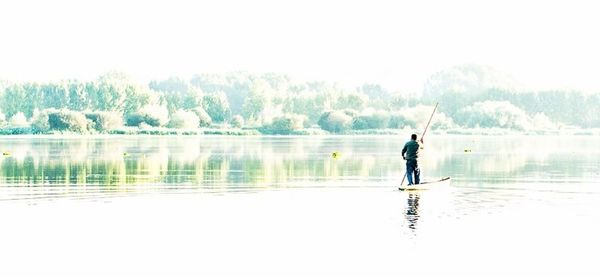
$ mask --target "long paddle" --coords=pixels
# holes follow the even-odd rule
[[[430,117],[423,133],[421,136],[421,137],[420,141],[423,142],[423,139],[434,114],[436,110],[439,103],[436,103],[436,104]],[[403,178],[401,182],[400,186],[402,186],[404,181],[406,177],[406,169],[405,171],[405,175],[404,173]]]

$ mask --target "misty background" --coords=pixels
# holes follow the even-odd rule
[[[305,129],[344,133],[368,130],[420,128],[437,101],[441,114],[435,118],[433,129],[453,131],[469,128],[497,128],[521,131],[599,127],[600,81],[594,76],[600,57],[596,50],[600,44],[593,31],[599,20],[594,14],[593,3],[582,1],[527,2],[513,1],[423,1],[415,2],[393,1],[201,1],[149,1],[142,3],[131,1],[3,1],[0,8],[0,28],[2,35],[0,46],[0,123],[5,133],[43,133],[53,131],[102,132],[130,127],[187,129],[194,128],[244,128],[257,130],[261,133],[297,133]]]

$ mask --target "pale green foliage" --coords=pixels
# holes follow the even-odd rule
[[[224,93],[220,92],[218,93],[212,93],[204,96],[203,98],[202,105],[203,109],[207,112],[213,121],[218,122],[224,122],[228,120],[231,116],[231,112],[227,98]]]
[[[250,87],[258,80],[264,79],[268,77],[254,75],[243,72],[230,72],[232,73],[218,74],[205,74],[195,75],[190,81],[191,84],[206,93],[211,93],[224,92],[230,105],[231,111],[234,114],[241,114],[243,105],[247,96],[249,95]]]
[[[212,124],[212,120],[211,118],[205,110],[201,107],[197,107],[192,110],[195,113],[199,120],[199,127],[207,127],[211,125]]]
[[[287,134],[291,134],[292,132],[300,130],[304,128],[304,121],[306,117],[302,115],[290,114],[286,114],[286,115],[275,117],[269,125],[264,126],[260,129],[262,133],[269,134],[280,134],[284,135]]]
[[[180,110],[193,111],[198,118],[200,128],[209,126],[214,122],[223,127],[227,122],[237,126],[240,118],[232,119],[231,114],[242,115],[244,128],[270,127],[274,119],[289,114],[305,115],[304,126],[313,126],[318,123],[322,127],[333,132],[345,132],[352,127],[356,129],[409,128],[418,132],[425,127],[434,103],[439,102],[439,108],[431,123],[430,129],[447,129],[491,126],[521,130],[534,129],[538,130],[555,129],[559,126],[591,128],[600,127],[600,94],[560,90],[538,91],[518,91],[511,78],[489,67],[472,65],[451,68],[432,75],[422,91],[391,92],[376,84],[367,84],[354,88],[340,88],[335,83],[321,82],[295,82],[285,75],[271,73],[259,75],[241,72],[197,75],[189,79],[175,77],[164,80],[153,81],[146,85],[140,85],[123,74],[112,72],[91,81],[68,80],[48,83],[24,82],[18,83],[0,82],[0,109],[4,114],[6,128],[12,116],[20,112],[33,122],[44,114],[39,112],[51,108],[85,112],[89,115],[95,111],[108,111],[115,115],[124,116],[129,125],[164,126],[168,121],[168,115]],[[340,111],[352,119],[349,126],[340,113],[334,113],[329,123],[329,115],[322,117],[327,111]],[[100,131],[111,127],[101,127],[95,122],[89,127]],[[501,105],[489,104],[482,106],[485,101],[506,102]],[[165,107],[157,110],[143,111],[148,107]],[[38,124],[42,130],[49,127]]]
[[[95,91],[92,95],[94,96],[96,101],[94,101],[95,106],[95,110],[114,111],[122,111],[126,105],[127,96],[133,92],[136,88],[135,84],[129,80],[129,79],[125,74],[114,72],[112,72],[107,74],[100,76],[94,86]]]
[[[456,125],[453,120],[453,119],[447,116],[443,113],[441,112],[437,112],[432,119],[431,123],[430,124],[430,128],[433,130],[446,130],[457,127],[456,126]]]
[[[149,85],[150,89],[161,92],[161,96],[170,113],[174,113],[176,110],[181,109],[189,110],[201,105],[204,94],[200,88],[192,86],[190,82],[184,79],[176,77],[172,77],[162,81],[152,81]]]
[[[557,124],[553,123],[545,114],[541,113],[537,113],[532,117],[531,122],[531,128],[535,130],[553,130],[557,129]]]
[[[446,70],[435,73],[427,80],[424,87],[422,103],[428,103],[432,104],[436,102],[441,102],[440,111],[454,117],[456,112],[468,105],[487,100],[505,100],[506,95],[511,93],[514,89],[515,85],[511,77],[488,66],[472,65],[462,65],[453,67]]]
[[[41,91],[46,107],[59,109],[62,108],[66,108],[70,99],[68,99],[69,95],[68,88],[64,81],[58,83],[53,83],[43,84],[41,87]]]
[[[101,132],[112,130],[123,126],[122,114],[115,112],[99,111],[97,112],[87,112],[83,115],[90,121],[90,128],[95,130]]]
[[[390,119],[388,125],[389,128],[396,129],[412,128],[412,129],[416,128],[416,122],[404,115],[404,113],[400,112],[395,112],[390,115]]]
[[[73,110],[80,111],[87,109],[90,105],[90,100],[86,91],[86,86],[84,83],[78,82],[73,81],[66,84],[68,97],[67,105],[69,109]]]
[[[128,115],[126,120],[128,126],[140,126],[140,124],[144,123],[151,126],[157,127],[164,126],[168,122],[169,118],[168,110],[165,106],[157,105],[146,105],[136,112]]]
[[[389,103],[388,103],[390,110],[395,111],[407,107],[408,103],[408,99],[406,96],[398,94],[395,95],[394,95],[389,99]]]
[[[245,122],[244,123],[244,118],[240,115],[236,115],[232,117],[231,124],[232,127],[239,128],[243,127]]]
[[[50,130],[67,131],[80,133],[84,133],[88,131],[89,122],[83,114],[83,113],[75,111],[71,111],[66,109],[60,110],[46,110],[45,113],[47,114],[48,122],[48,126]]]
[[[331,101],[329,96],[324,94],[320,94],[313,92],[308,92],[301,95],[292,95],[285,99],[283,105],[283,112],[287,113],[300,114],[307,116],[308,122],[310,124],[316,124],[320,117],[325,111],[330,109],[331,105]]]
[[[416,132],[418,130],[423,130],[427,124],[433,112],[434,106],[418,105],[417,106],[403,109],[390,115],[389,128],[399,129],[408,128]],[[452,119],[442,112],[439,112],[439,106],[431,120],[429,128],[432,129],[441,129],[445,130],[450,129],[456,126]]]
[[[248,96],[246,98],[242,107],[242,114],[247,120],[247,124],[253,126],[270,124],[274,118],[283,115],[283,108],[286,97],[278,95],[276,89],[284,89],[287,87],[282,83],[286,81],[284,79],[274,77],[276,80],[256,80],[250,88]]]
[[[478,102],[470,106],[464,108],[459,111],[458,116],[460,119],[460,124],[471,127],[493,128],[491,127],[507,128],[519,130],[527,130],[530,126],[530,119],[524,111],[506,101],[486,101],[482,102]]]
[[[264,116],[263,111],[271,105],[271,99],[273,95],[272,89],[268,83],[264,81],[260,80],[253,84],[250,88],[249,94],[246,98],[242,107],[242,115],[250,122],[261,124],[264,120]]]
[[[122,111],[123,114],[127,114],[134,113],[139,110],[144,106],[149,105],[160,105],[160,96],[146,88],[142,87],[138,87],[134,90],[128,90],[126,101]]]
[[[173,115],[172,113],[171,119],[168,125],[168,127],[172,128],[187,129],[198,128],[199,124],[199,119],[197,115],[194,113],[195,112],[182,110],[180,109],[181,110],[177,110]]]
[[[323,129],[330,132],[337,133],[343,133],[351,129],[352,123],[352,116],[349,115],[342,111],[330,111],[322,114],[317,124]]]
[[[367,110],[361,114],[354,117],[352,124],[352,129],[358,130],[367,129],[382,129],[387,128],[389,123],[390,117],[389,113],[385,111],[379,111]]]
[[[460,94],[475,94],[483,92],[491,88],[511,90],[514,86],[515,81],[509,76],[488,66],[474,65],[463,65],[450,68],[446,70],[435,73],[425,82],[424,93],[426,97],[437,98],[448,92]]]
[[[31,126],[34,130],[34,132],[41,133],[43,133],[50,130],[49,119],[49,113],[57,111],[56,109],[46,109],[42,111],[40,111],[36,109],[33,114],[33,116],[31,120]]]
[[[361,111],[366,108],[368,101],[367,95],[356,92],[352,93],[346,93],[342,94],[338,97],[335,105],[335,109],[351,109]]]
[[[23,86],[13,85],[6,88],[5,89],[0,102],[1,108],[5,113],[8,118],[9,118],[19,112],[24,112],[26,109],[26,101],[25,103],[26,96],[26,91]]]
[[[10,126],[15,127],[24,127],[29,125],[25,116],[22,112],[18,112],[12,116],[9,120],[9,122]]]

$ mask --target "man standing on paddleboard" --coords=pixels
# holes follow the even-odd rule
[[[418,158],[418,154],[420,147],[423,142],[422,137],[419,143],[417,140],[417,134],[411,134],[411,140],[406,143],[402,150],[402,155],[404,160],[406,160],[406,176],[408,180],[408,185],[419,184],[420,182],[420,169],[418,168],[418,164],[417,160]],[[413,173],[414,175],[414,183],[413,180]]]

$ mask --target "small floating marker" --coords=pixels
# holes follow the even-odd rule
[[[129,156],[129,155],[126,151],[125,153],[124,151],[123,156]]]
[[[5,151],[1,154],[4,156],[9,156],[12,154],[10,152],[6,151]]]
[[[472,152],[472,150],[470,149],[464,149],[464,152]]]
[[[336,151],[337,152],[333,152],[332,154],[332,158],[337,159],[340,155],[340,153]]]

